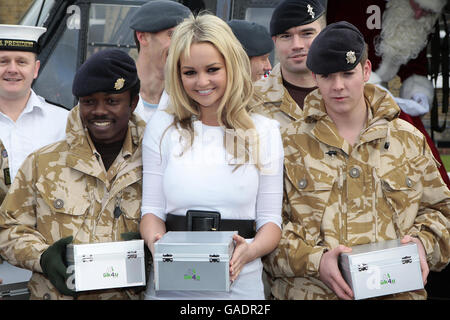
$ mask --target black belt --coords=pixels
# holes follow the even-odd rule
[[[223,219],[220,219],[220,213],[208,211],[188,210],[185,216],[171,214],[167,214],[165,225],[166,225],[166,231],[238,231],[238,234],[244,238],[254,238],[256,233],[254,220]]]

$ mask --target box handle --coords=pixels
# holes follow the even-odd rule
[[[133,250],[135,251],[128,251],[127,254],[127,259],[137,259],[137,251]]]
[[[82,261],[83,263],[88,262],[93,262],[94,258],[93,260],[93,255],[91,254],[89,255],[83,255],[82,257]]]

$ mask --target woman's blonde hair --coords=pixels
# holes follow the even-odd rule
[[[197,103],[188,96],[182,84],[180,68],[180,57],[190,57],[190,49],[192,44],[201,43],[210,43],[217,49],[224,58],[227,78],[225,91],[218,108],[217,117],[218,123],[226,129],[225,139],[233,139],[234,143],[224,142],[228,153],[241,164],[252,158],[259,168],[258,145],[258,140],[254,124],[248,112],[254,102],[254,91],[251,76],[250,61],[244,49],[227,24],[221,19],[213,15],[205,13],[194,17],[192,15],[177,26],[173,34],[166,64],[165,88],[170,96],[170,104],[167,111],[174,115],[174,127],[188,130],[192,138],[185,147],[185,151],[191,147],[194,135],[192,122],[192,118],[201,117],[200,110]],[[245,137],[250,138],[250,148],[246,146]]]

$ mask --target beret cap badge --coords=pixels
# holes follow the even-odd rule
[[[314,22],[322,16],[326,15],[326,10],[322,4],[323,1],[319,0],[284,0],[282,1],[271,1],[274,2],[279,2],[272,14],[270,22],[270,36],[276,36],[282,34],[287,30],[293,27],[306,25]]]
[[[308,12],[313,19],[315,18],[315,14],[313,10],[313,7],[309,4],[308,3],[307,8]]]
[[[346,54],[346,59],[348,64],[352,64],[355,63],[356,59],[356,56],[354,51],[348,51]]]
[[[124,87],[125,81],[125,79],[124,78],[121,78],[117,79],[114,85],[114,89],[116,90],[120,90]]]
[[[328,75],[333,73],[353,70],[363,57],[365,46],[364,38],[360,31],[353,25],[345,21],[339,21],[328,25],[319,33],[311,44],[308,53],[306,64],[309,70],[316,74]]]

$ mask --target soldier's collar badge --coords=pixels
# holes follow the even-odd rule
[[[315,18],[315,14],[313,10],[313,7],[309,4],[307,6],[308,14],[310,14],[311,18],[315,19],[313,18]]]
[[[346,54],[346,60],[348,64],[352,64],[355,63],[356,59],[356,56],[354,51],[348,51]]]
[[[117,79],[114,85],[114,89],[117,90],[119,90],[123,88],[125,83],[125,79],[124,78],[121,78]]]

